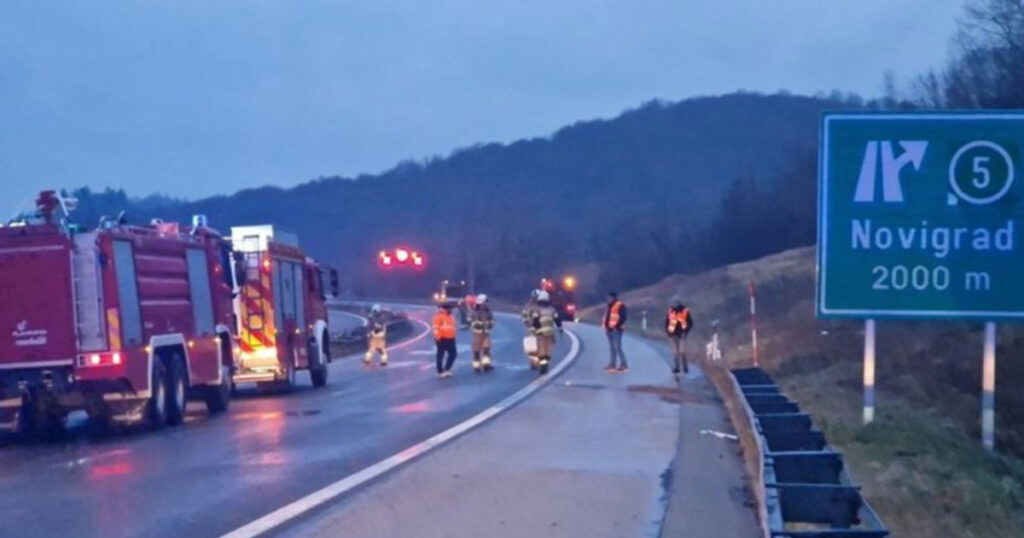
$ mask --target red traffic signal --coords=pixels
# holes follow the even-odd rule
[[[420,252],[403,247],[399,247],[392,250],[383,250],[378,253],[378,263],[382,268],[389,269],[398,266],[410,266],[416,269],[421,269],[425,267],[426,263],[426,257]]]

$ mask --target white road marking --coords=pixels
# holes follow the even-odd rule
[[[333,314],[343,315],[358,319],[362,326],[368,326],[369,321],[366,317],[362,316],[352,313],[340,310],[330,310],[330,313]]]
[[[271,530],[300,515],[326,503],[339,496],[434,449],[479,426],[519,403],[546,385],[574,362],[580,353],[580,340],[572,331],[565,331],[571,340],[571,348],[566,357],[556,365],[549,375],[537,378],[515,393],[493,406],[463,422],[374,464],[276,510],[225,535],[221,538],[248,538],[255,537]]]
[[[702,435],[712,435],[720,439],[725,439],[734,441],[738,441],[738,435],[730,434],[714,430],[708,430],[706,429],[699,432]]]
[[[388,346],[388,350],[401,349],[421,340],[432,333],[432,327],[427,323],[418,319],[410,319],[410,320],[423,326],[425,330],[412,339],[393,345]]]

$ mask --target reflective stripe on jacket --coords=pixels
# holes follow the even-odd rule
[[[538,306],[532,311],[531,316],[535,334],[542,336],[554,336],[556,328],[560,326],[557,312],[552,306]]]
[[[448,312],[442,310],[435,315],[433,319],[433,335],[435,340],[448,339],[454,339],[456,336],[456,325],[453,316]]]
[[[472,330],[476,333],[488,333],[494,327],[494,318],[492,313],[488,307],[478,305],[472,312],[470,317]]]

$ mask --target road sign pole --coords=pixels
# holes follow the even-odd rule
[[[982,396],[982,439],[984,447],[990,451],[994,449],[994,428],[995,418],[994,414],[996,365],[996,324],[992,322],[986,322],[984,328]]]
[[[875,378],[876,322],[873,318],[865,320],[864,343],[863,368],[863,388],[864,392],[863,421],[865,425],[870,423],[874,420],[875,400]]]

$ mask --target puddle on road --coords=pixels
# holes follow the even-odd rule
[[[698,396],[682,392],[677,387],[667,386],[641,385],[628,385],[627,390],[631,392],[654,395],[658,397],[663,401],[676,404],[683,403],[688,403],[699,404],[704,403]]]

